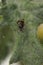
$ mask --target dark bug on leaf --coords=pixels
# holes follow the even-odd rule
[[[24,25],[24,19],[20,20],[18,20],[17,23],[20,30],[21,31],[23,31]]]

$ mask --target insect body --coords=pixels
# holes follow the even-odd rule
[[[24,19],[20,20],[18,20],[17,23],[20,30],[21,31],[23,31],[24,25]]]

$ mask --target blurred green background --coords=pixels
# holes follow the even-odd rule
[[[22,41],[21,41],[23,37],[23,43],[26,42],[24,40],[26,40],[27,39],[27,43],[28,43],[28,40],[33,42],[32,42],[29,42],[30,45],[29,50],[31,52],[31,54],[33,53],[34,54],[34,52],[31,52],[31,49],[30,48],[34,49],[32,51],[34,50],[36,51],[38,51],[37,47],[41,49],[39,52],[40,52],[40,56],[42,54],[41,58],[42,57],[42,59],[39,62],[42,62],[43,63],[43,60],[42,59],[43,59],[43,53],[42,50],[43,50],[43,45],[40,44],[40,42],[37,41],[35,37],[37,36],[35,35],[36,34],[36,29],[37,29],[37,27],[39,24],[43,23],[43,0],[5,0],[3,1],[3,0],[1,0],[1,2],[0,2],[0,61],[3,60],[7,56],[7,54],[9,54],[10,52],[14,51],[14,48],[16,51],[17,47],[21,46],[17,44],[21,42],[21,45],[24,45],[22,44]],[[24,28],[24,32],[20,32],[17,24],[18,19],[24,19],[25,22],[25,28]],[[35,46],[34,46],[35,48],[32,47],[32,45],[31,46],[32,42],[34,43],[33,40],[36,42]],[[27,33],[30,34],[30,36],[28,36],[28,38],[27,38]],[[12,59],[11,59],[11,62],[14,62],[14,61],[12,61]],[[19,53],[17,49],[17,53]],[[40,65],[40,63],[38,63],[38,65]],[[37,50],[35,50],[36,47]],[[42,44],[43,42],[41,42]],[[13,56],[12,58],[14,58]],[[31,32],[30,29],[31,29]],[[15,59],[18,60],[18,59]],[[32,34],[32,33],[34,33]],[[32,61],[31,62],[32,63]],[[19,49],[20,49],[20,48]],[[27,48],[28,49],[28,48]],[[35,56],[34,56],[35,57]],[[23,57],[24,58],[24,57]],[[30,59],[31,60],[31,59]],[[38,62],[38,61],[37,61]],[[33,63],[34,64],[34,63]],[[37,63],[36,63],[37,64]],[[28,65],[28,64],[27,65]]]

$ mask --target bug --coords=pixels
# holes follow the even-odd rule
[[[18,20],[17,23],[20,30],[21,31],[23,31],[24,25],[24,19],[20,20]]]

